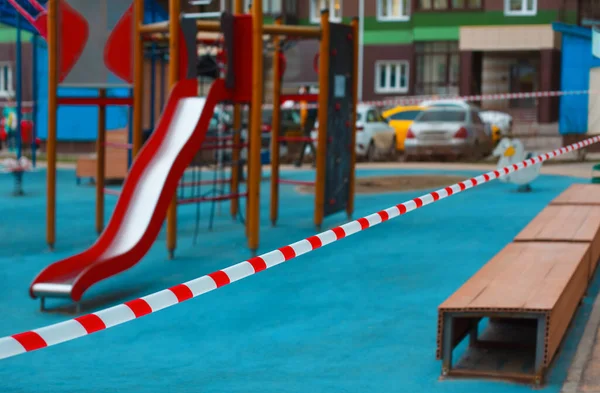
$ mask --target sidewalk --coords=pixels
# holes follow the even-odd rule
[[[600,297],[596,297],[584,331],[577,348],[577,351],[570,366],[566,380],[561,390],[561,393],[600,393],[600,344],[598,339],[600,334]]]

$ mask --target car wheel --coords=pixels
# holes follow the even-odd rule
[[[371,141],[367,149],[366,156],[367,161],[372,162],[376,160],[376,149],[375,145],[373,141]]]

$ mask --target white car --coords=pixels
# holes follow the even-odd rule
[[[501,134],[505,136],[511,133],[513,122],[512,116],[503,112],[491,110],[481,110],[479,114],[482,120],[487,123],[496,126],[501,130]],[[419,103],[420,106],[429,107],[452,106],[457,106],[463,108],[468,108],[469,104],[465,101],[460,99],[441,99],[437,100],[427,100]]]
[[[506,136],[511,134],[513,122],[512,116],[506,113],[498,111],[490,110],[485,111],[481,111],[480,114],[481,118],[486,122],[494,125],[500,128],[502,135]]]
[[[371,105],[359,104],[357,108],[356,139],[356,152],[357,156],[364,157],[369,161],[374,161],[382,151],[384,153],[395,151],[396,142],[395,139],[395,130],[385,121],[376,107]],[[318,127],[318,121],[311,133],[311,137],[316,140]],[[311,153],[308,149],[306,153]]]

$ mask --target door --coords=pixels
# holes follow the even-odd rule
[[[518,63],[510,66],[510,79],[509,84],[511,93],[527,93],[534,92],[536,87],[536,80],[537,74],[534,66],[527,61],[521,61]],[[531,108],[535,107],[535,98],[528,98],[526,99],[514,99],[510,101],[510,108]]]

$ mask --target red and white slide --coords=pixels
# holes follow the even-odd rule
[[[188,78],[175,84],[156,129],[136,158],[124,183],[123,188],[109,223],[96,242],[86,251],[50,265],[36,277],[30,287],[30,294],[33,298],[66,297],[78,302],[86,290],[95,283],[132,267],[145,255],[158,235],[180,178],[203,142],[216,105],[228,96],[223,80],[215,80],[206,98],[197,98],[197,80]]]

